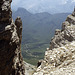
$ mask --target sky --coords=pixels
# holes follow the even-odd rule
[[[53,12],[55,8],[57,11],[60,11],[60,9],[65,10],[63,8],[67,8],[66,12],[67,11],[68,13],[69,10],[68,9],[72,8],[70,9],[74,10],[73,9],[75,2],[75,0],[12,0],[12,9],[14,10],[20,7],[22,7],[32,12],[36,12],[47,11],[52,10]],[[64,6],[65,4],[65,7]],[[71,10],[70,10],[70,11],[71,11]]]

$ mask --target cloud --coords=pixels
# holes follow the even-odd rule
[[[20,3],[21,0],[12,0],[12,4],[11,5],[13,9],[17,9],[19,7]]]
[[[72,2],[75,2],[75,0],[72,0]]]
[[[27,8],[31,7],[38,6],[42,4],[43,5],[49,5],[53,6],[56,5],[54,6],[66,3],[67,0],[13,0],[12,2],[12,6],[13,8],[22,7]]]
[[[65,7],[69,9],[71,8],[72,9],[74,5],[75,0],[12,0],[12,9],[16,9],[20,7],[22,7],[30,11],[34,11],[34,10],[38,11],[39,8],[40,12],[42,10],[46,10],[46,11],[51,9],[55,9],[60,10],[62,6],[63,11],[65,8]],[[67,10],[66,8],[65,12]],[[70,8],[70,6],[71,6],[71,7]]]

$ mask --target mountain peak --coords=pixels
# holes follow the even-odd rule
[[[19,11],[28,11],[24,8],[20,7],[16,10]]]

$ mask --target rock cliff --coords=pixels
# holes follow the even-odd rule
[[[68,74],[73,75],[75,75],[75,8],[73,13],[67,17],[66,21],[62,24],[62,30],[57,29],[55,32],[55,34],[50,43],[50,47],[46,49],[44,60],[39,61],[38,63],[38,67],[35,73],[33,74],[33,71],[35,71],[35,67],[27,63],[23,62],[23,59],[21,53],[21,47],[22,31],[22,22],[20,17],[17,17],[14,24],[12,17],[11,4],[12,0],[1,0],[0,3],[0,75],[32,75],[30,74],[36,75],[70,75]],[[25,66],[26,64],[26,68]]]
[[[41,64],[37,69],[35,73],[32,75],[75,75],[75,9],[74,7],[74,11],[70,16],[69,14],[66,20],[62,25],[62,30],[57,29],[55,32],[55,34],[50,43],[50,47],[48,48],[47,49],[45,53],[45,55],[44,59],[41,63]]]
[[[11,8],[11,4],[12,0],[1,0],[0,3],[0,75],[25,75],[25,68],[22,56],[21,55],[21,46],[22,32],[22,22],[20,17],[17,17],[16,21],[14,22],[16,23],[13,22]]]

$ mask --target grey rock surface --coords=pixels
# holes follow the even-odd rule
[[[70,16],[69,14],[65,22],[62,23],[62,30],[57,29],[55,32],[55,34],[50,43],[50,47],[49,48],[51,49],[60,47],[69,43],[75,40],[75,15],[74,17],[75,13],[75,8],[74,11]]]
[[[25,75],[33,75],[33,74],[36,70],[37,67],[34,66],[26,62],[24,62],[25,68]]]
[[[75,75],[75,8],[74,11],[72,14],[73,15],[69,15],[66,20],[62,25],[62,30],[57,29],[55,32],[55,34],[50,43],[50,47],[48,48],[47,49],[45,53],[45,55],[44,59],[41,64],[37,69],[35,73],[32,75]]]

